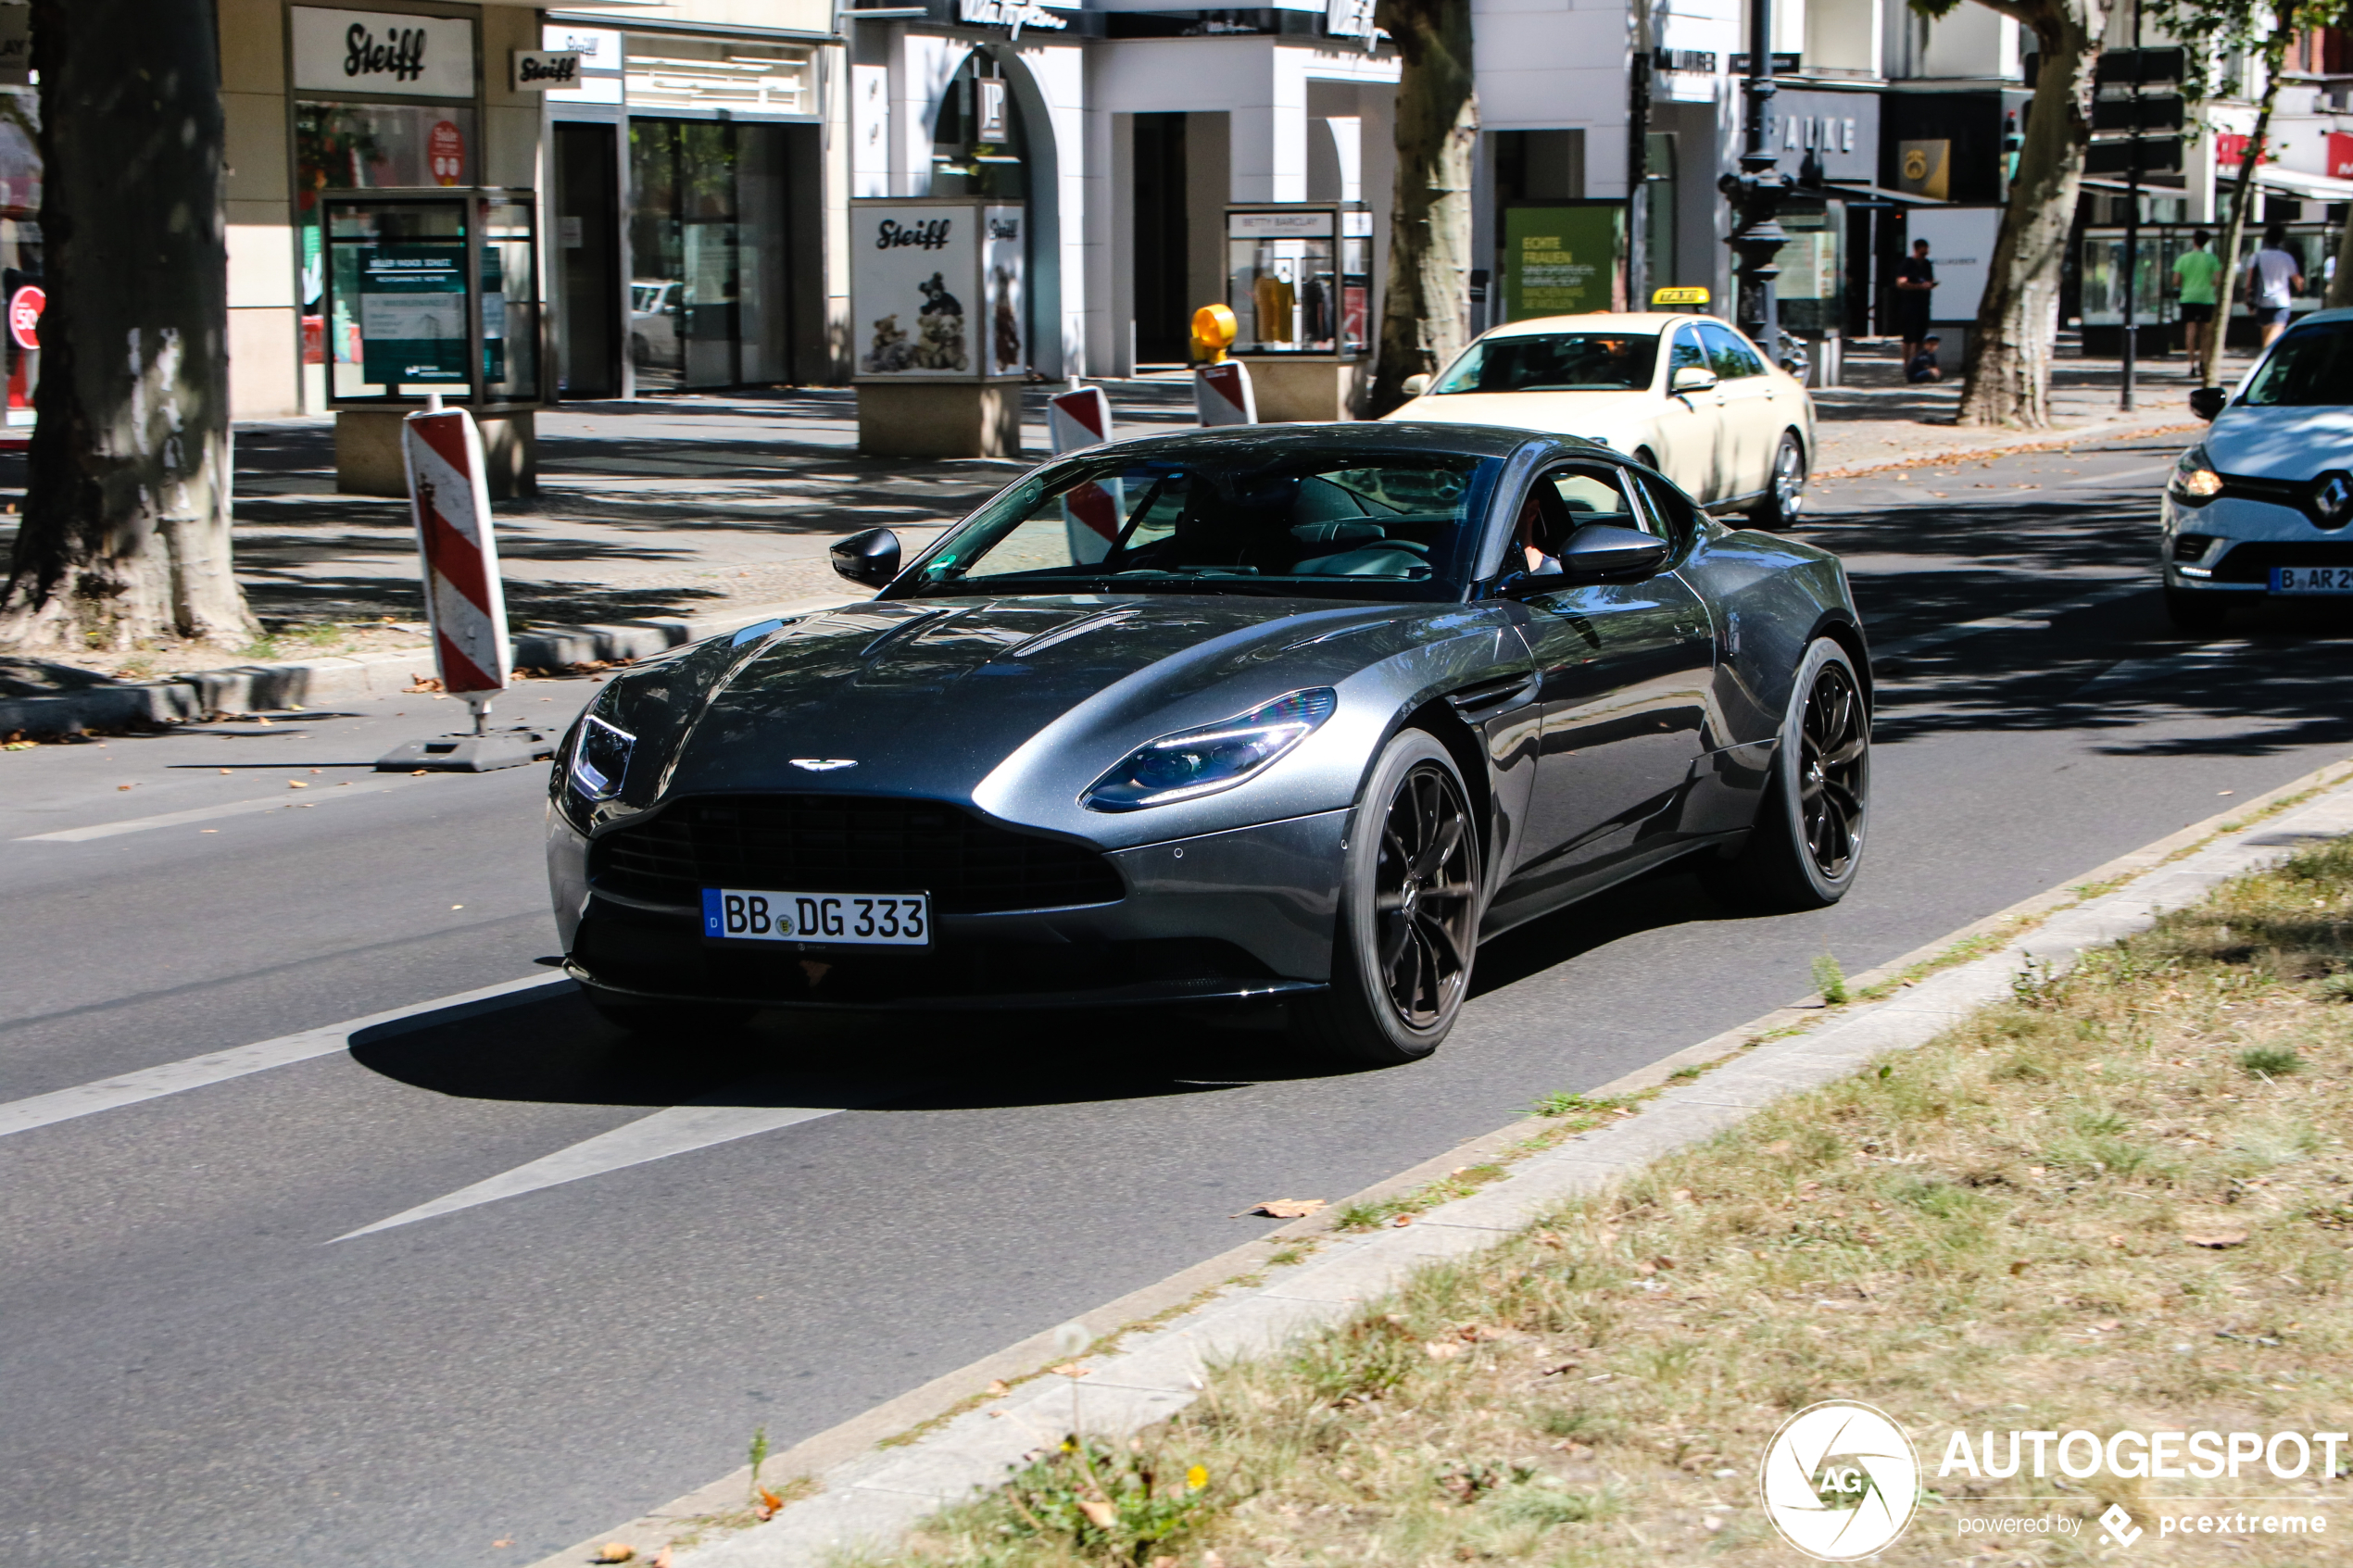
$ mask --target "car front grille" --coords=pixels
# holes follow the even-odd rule
[[[2252,542],[2234,545],[2213,569],[2212,583],[2269,583],[2271,570],[2276,567],[2353,567],[2353,539],[2342,542],[2327,541],[2301,542]]]
[[[952,806],[922,800],[824,795],[703,797],[678,801],[650,821],[620,829],[595,841],[590,855],[591,884],[624,897],[684,905],[697,904],[703,887],[845,893],[926,892],[941,913],[983,913],[1101,904],[1120,900],[1125,886],[1113,864],[1092,848],[1005,829]]]
[[[2334,531],[2353,521],[2353,510],[2326,511],[2322,508],[2315,481],[2293,481],[2220,473],[2223,495],[2260,501],[2299,511],[2319,529]],[[2281,561],[2273,564],[2299,565],[2308,563]]]

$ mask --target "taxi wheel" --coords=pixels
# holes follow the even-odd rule
[[[1794,432],[1782,433],[1764,496],[1755,508],[1752,521],[1765,530],[1781,530],[1796,525],[1802,508],[1807,470],[1803,448]]]

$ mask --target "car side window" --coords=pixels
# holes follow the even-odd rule
[[[1708,322],[1699,328],[1705,338],[1709,364],[1720,380],[1727,380],[1765,374],[1766,368],[1761,358],[1738,333],[1719,323]]]
[[[1711,367],[1698,342],[1694,327],[1683,326],[1675,331],[1669,359],[1668,384],[1671,388],[1674,372],[1687,368],[1707,370]]]
[[[1661,532],[1672,542],[1679,552],[1687,547],[1697,535],[1703,519],[1700,509],[1691,498],[1670,483],[1655,475],[1639,475],[1642,496],[1658,526],[1653,532]]]

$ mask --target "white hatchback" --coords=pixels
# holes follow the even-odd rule
[[[1494,425],[1582,436],[1601,442],[1665,474],[1712,510],[1746,510],[1762,527],[1787,527],[1798,516],[1814,443],[1814,408],[1802,383],[1772,365],[1742,332],[1713,318],[1667,313],[1592,314],[1517,321],[1484,333],[1434,380],[1409,378],[1405,389],[1417,396],[1385,418],[1391,420]]]
[[[2230,607],[2276,596],[2353,596],[2353,310],[2336,309],[2306,316],[2275,342],[2233,394],[2207,388],[2192,395],[2192,407],[2214,423],[2204,440],[2183,454],[2166,488],[2160,555],[2167,608],[2178,629],[2195,633],[2219,629]]]

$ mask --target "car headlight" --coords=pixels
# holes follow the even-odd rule
[[[637,737],[590,712],[583,716],[572,751],[567,773],[572,789],[587,801],[599,802],[617,797],[625,780],[627,766]]]
[[[2178,461],[2169,483],[2169,492],[2175,499],[2193,505],[2202,504],[2220,495],[2224,487],[2221,478],[2214,470],[2202,444],[2186,450]]]
[[[1132,810],[1200,797],[1238,784],[1284,755],[1331,715],[1337,705],[1336,693],[1328,687],[1292,693],[1225,721],[1158,738],[1136,751],[1092,784],[1080,798],[1088,809],[1104,811]]]

